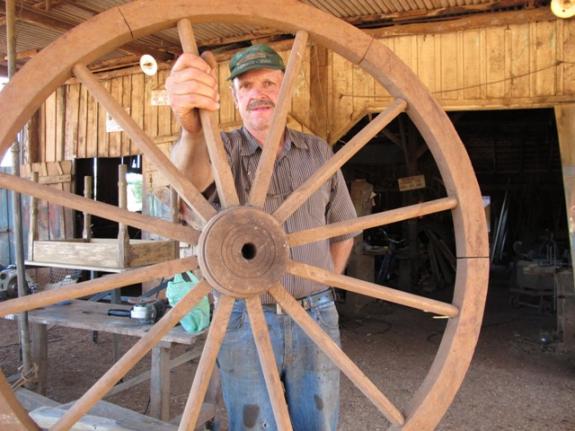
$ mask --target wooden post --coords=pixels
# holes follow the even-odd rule
[[[169,409],[170,399],[170,349],[165,347],[161,343],[152,350],[150,384],[150,416],[157,418],[163,421],[169,421],[170,417]]]
[[[89,242],[92,236],[91,221],[91,214],[84,211],[83,216],[83,227],[82,238],[88,242]],[[84,192],[83,194],[86,199],[93,199],[93,180],[91,176],[84,176]]]
[[[121,269],[127,267],[129,262],[129,244],[128,225],[119,222],[118,235],[118,245],[119,249],[118,258],[118,265]],[[121,164],[118,168],[118,206],[123,209],[127,209],[127,183],[126,179],[127,169],[127,165]]]
[[[32,350],[31,354],[33,362],[37,365],[37,379],[35,391],[43,395],[46,395],[47,383],[48,361],[48,348],[47,329],[47,325],[38,323],[30,323]]]
[[[29,226],[28,249],[28,259],[32,262],[34,259],[34,243],[38,238],[38,229],[37,225],[38,211],[38,199],[32,196],[30,198],[30,215]],[[37,183],[38,181],[38,172],[31,172],[31,176],[33,181]]]
[[[348,274],[353,277],[370,282],[375,282],[374,256],[365,254],[363,248],[363,235],[359,235],[354,238],[354,246],[347,265]],[[352,181],[350,195],[355,207],[358,217],[371,214],[372,210],[372,201],[373,185],[362,179]],[[352,316],[357,315],[363,306],[372,301],[373,298],[360,295],[355,293],[347,292],[345,304],[342,309],[342,313]]]
[[[571,263],[573,264],[575,256],[575,104],[568,104],[566,105],[555,105],[555,112],[561,157],[564,188],[568,226],[569,232]],[[567,319],[559,326],[563,328],[563,340],[566,350],[575,351],[575,319]],[[565,295],[564,301],[574,302],[575,298],[573,294],[575,290],[575,280],[571,279],[571,286],[565,291],[570,291],[572,295]],[[572,310],[575,309],[575,304],[564,304],[565,307]],[[571,274],[575,274],[572,270]]]

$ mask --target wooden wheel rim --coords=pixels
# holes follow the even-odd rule
[[[424,381],[404,411],[406,422],[401,426],[393,426],[389,429],[420,430],[433,429],[446,411],[460,385],[467,370],[478,338],[487,287],[488,271],[488,256],[487,233],[480,192],[470,162],[462,144],[447,116],[411,71],[384,45],[356,28],[318,10],[293,0],[267,1],[238,0],[232,5],[224,0],[167,0],[160,3],[152,0],[142,0],[109,10],[73,29],[26,64],[0,95],[0,106],[11,106],[10,110],[4,113],[0,127],[0,152],[5,153],[19,131],[46,97],[71,76],[71,70],[75,64],[88,64],[108,52],[134,39],[174,25],[182,18],[189,18],[192,23],[209,22],[230,22],[255,23],[288,31],[305,30],[317,42],[331,49],[367,71],[395,97],[403,98],[409,104],[406,111],[424,138],[435,159],[449,196],[457,199],[457,207],[452,210],[456,239],[457,271],[453,304],[459,308],[458,317],[450,319],[434,362]]]

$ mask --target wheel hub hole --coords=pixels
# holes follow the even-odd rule
[[[241,251],[242,257],[247,260],[251,260],[255,258],[257,250],[256,251],[256,246],[252,243],[247,243],[242,246]]]

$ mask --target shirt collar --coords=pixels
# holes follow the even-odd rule
[[[244,137],[240,151],[241,156],[252,156],[257,150],[261,148],[257,141],[245,127],[241,127],[240,131]],[[308,150],[309,148],[306,142],[290,129],[286,127],[284,138],[284,149],[280,155],[283,155],[290,151],[292,144],[299,149],[303,149]]]

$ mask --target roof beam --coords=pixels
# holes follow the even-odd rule
[[[52,18],[37,11],[32,11],[24,8],[18,9],[17,19],[24,22],[44,28],[61,32],[67,32],[77,25]],[[142,55],[146,53],[154,56],[157,60],[162,61],[172,59],[173,55],[164,51],[156,50],[138,42],[132,42],[123,46],[120,50],[129,54]],[[0,8],[5,8],[5,1],[0,0]]]

